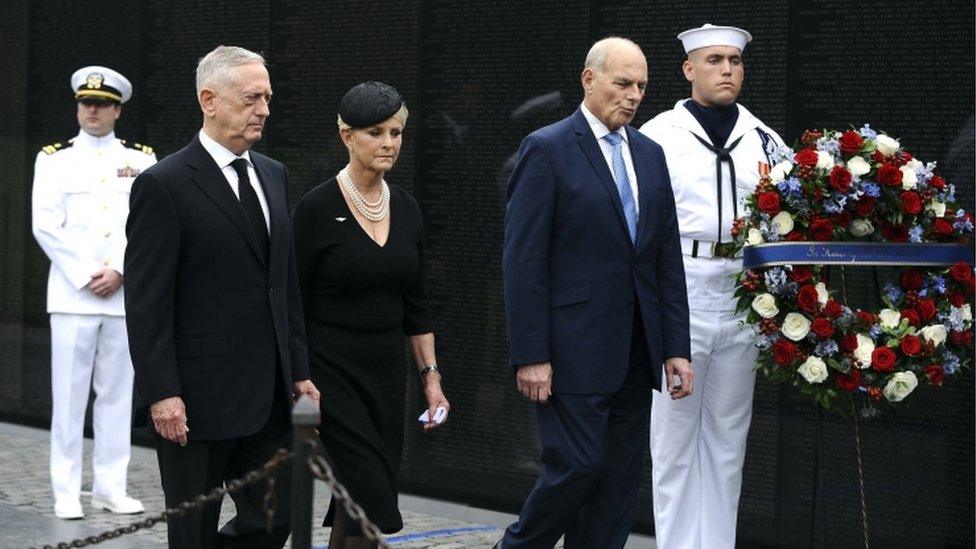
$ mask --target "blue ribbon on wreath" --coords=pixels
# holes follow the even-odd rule
[[[777,242],[744,246],[743,251],[743,264],[746,269],[801,264],[879,266],[949,266],[961,261],[972,265],[974,261],[974,251],[970,245],[954,243],[877,243],[855,242]]]

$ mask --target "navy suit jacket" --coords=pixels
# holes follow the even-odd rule
[[[516,167],[509,181],[503,264],[511,366],[548,362],[552,363],[554,394],[610,394],[621,388],[629,367],[635,305],[640,308],[646,340],[654,388],[660,389],[662,362],[669,357],[690,357],[688,305],[674,200],[662,147],[627,125],[626,129],[638,185],[639,218],[636,248],[631,242],[616,185],[595,137],[580,109],[570,117],[529,134],[521,144]]]
[[[124,266],[125,273],[127,326],[139,405],[144,407],[164,398],[180,395],[186,405],[190,440],[229,439],[256,433],[266,424],[271,411],[277,366],[285,385],[279,389],[290,403],[293,381],[309,379],[308,358],[287,195],[288,174],[283,164],[253,151],[249,153],[267,200],[270,220],[269,260],[266,264],[250,224],[238,200],[220,169],[195,136],[189,145],[142,172],[133,183],[127,227],[128,242]],[[147,417],[140,411],[137,422]]]

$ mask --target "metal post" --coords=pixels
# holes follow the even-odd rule
[[[307,395],[303,395],[297,402],[292,411],[293,439],[293,452],[291,498],[292,549],[310,549],[312,541],[311,532],[312,509],[314,493],[314,480],[308,462],[312,447],[309,441],[313,442],[317,435],[315,430],[320,422],[320,409]]]

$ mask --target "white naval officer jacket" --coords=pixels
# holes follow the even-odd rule
[[[51,262],[47,293],[47,309],[49,313],[92,314],[124,316],[124,296],[122,288],[107,298],[99,298],[86,287],[94,273],[107,266],[123,275],[123,260],[126,243],[125,226],[129,208],[129,193],[136,175],[157,161],[152,148],[134,143],[128,144],[111,134],[98,138],[81,131],[78,135],[66,142],[46,146],[37,154],[32,193],[32,228],[34,236]]]
[[[670,173],[683,249],[688,255],[687,241],[696,240],[701,242],[700,250],[716,241],[721,230],[722,242],[730,242],[733,218],[746,216],[744,204],[746,198],[754,192],[759,179],[759,162],[770,164],[765,141],[771,139],[775,142],[768,147],[780,147],[783,143],[779,135],[739,104],[737,121],[724,147],[742,138],[730,154],[734,164],[737,202],[734,209],[729,162],[722,162],[722,203],[720,228],[716,171],[716,154],[704,146],[695,136],[710,142],[708,134],[684,104],[689,98],[677,102],[672,110],[662,112],[641,127],[640,131],[662,146]],[[696,289],[689,283],[689,302],[694,306],[713,307],[717,295],[728,294],[725,298],[731,304],[732,277],[727,273],[739,270],[740,265],[715,266],[715,277],[722,280],[696,281]]]

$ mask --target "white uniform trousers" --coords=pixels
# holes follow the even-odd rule
[[[80,497],[82,474],[82,448],[84,421],[91,387],[95,394],[93,409],[94,447],[92,460],[94,476],[92,494],[117,498],[126,494],[127,467],[130,459],[130,438],[134,372],[129,353],[125,320],[122,316],[52,313],[50,317],[52,340],[52,406],[50,470],[55,502],[76,500]]]
[[[690,310],[690,328],[694,391],[691,396],[675,401],[665,393],[653,393],[650,436],[656,545],[660,549],[721,549],[734,547],[737,513],[747,436],[751,418],[755,378],[754,368],[758,354],[750,328],[739,326],[740,317],[729,311],[702,310],[693,304]],[[689,258],[685,258],[689,293],[709,286],[690,265]]]

